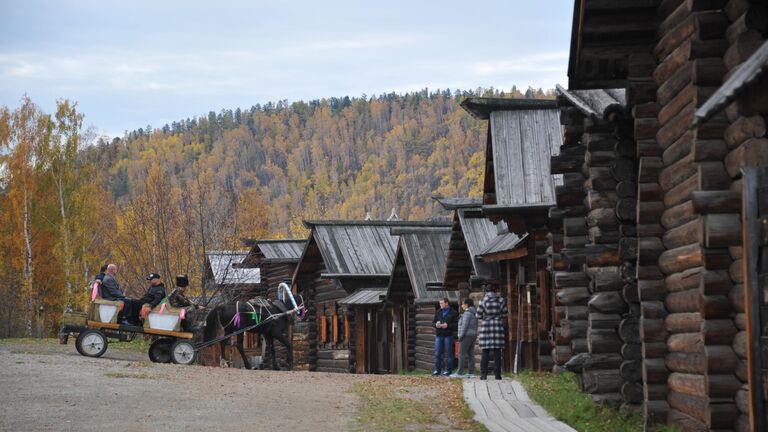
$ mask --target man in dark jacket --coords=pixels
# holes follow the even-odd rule
[[[166,291],[160,275],[156,273],[150,273],[146,279],[150,281],[150,285],[143,297],[131,301],[131,319],[136,325],[140,325],[139,319],[142,308],[144,304],[148,305],[150,309],[158,305],[166,296]]]
[[[454,341],[453,336],[456,331],[458,322],[458,314],[450,307],[448,298],[443,298],[439,303],[440,308],[435,314],[433,321],[435,328],[435,368],[432,375],[437,376],[441,374],[442,364],[442,357],[445,352],[446,358],[446,366],[444,375],[449,376],[453,367],[453,347]]]
[[[120,287],[116,279],[116,276],[118,269],[115,264],[109,264],[103,277],[100,289],[101,297],[106,300],[115,301],[121,301],[125,299],[125,295],[123,291]]]

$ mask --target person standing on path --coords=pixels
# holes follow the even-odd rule
[[[453,377],[461,377],[464,363],[466,358],[468,369],[468,377],[473,377],[475,373],[475,362],[474,349],[477,333],[478,322],[475,312],[473,299],[467,298],[461,305],[463,312],[459,320],[458,329],[459,352],[458,361],[458,366],[455,374],[451,375]]]
[[[440,308],[435,314],[433,321],[435,328],[435,344],[434,348],[435,356],[435,365],[433,375],[437,376],[441,374],[442,366],[442,355],[446,354],[445,369],[444,376],[450,376],[453,365],[453,336],[457,328],[457,313],[450,307],[448,298],[444,298],[439,301]]]
[[[486,294],[479,304],[477,312],[477,318],[481,320],[479,336],[480,346],[482,350],[481,363],[481,380],[487,380],[489,355],[493,352],[494,358],[494,372],[496,380],[501,380],[501,351],[505,346],[505,342],[503,322],[508,313],[505,299],[497,294],[494,286],[490,284],[485,286]]]

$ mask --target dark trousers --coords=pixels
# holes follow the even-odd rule
[[[494,370],[494,374],[497,379],[501,379],[501,349],[497,348],[491,349],[483,349],[481,357],[481,375],[484,377],[488,375],[488,368],[489,356],[491,351],[493,352]]]
[[[464,336],[459,343],[459,356],[458,360],[457,373],[461,374],[464,365],[468,365],[468,373],[474,376],[475,370],[475,362],[474,349],[476,336]]]
[[[141,325],[139,318],[140,318],[140,312],[142,304],[136,299],[125,298],[121,300],[124,302],[124,307],[122,313],[122,319],[129,322],[134,325]]]
[[[434,370],[441,373],[442,367],[442,357],[444,353],[446,355],[445,370],[447,372],[451,372],[453,365],[453,336],[435,336],[435,345],[434,349],[435,355],[435,365]]]

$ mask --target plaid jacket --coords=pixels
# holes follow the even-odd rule
[[[478,306],[476,317],[481,321],[479,332],[479,341],[481,349],[505,348],[505,333],[503,323],[507,315],[507,306],[504,298],[495,293],[488,292]]]

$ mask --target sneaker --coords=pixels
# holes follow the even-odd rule
[[[454,373],[448,376],[451,378],[461,378],[465,375],[458,373]]]
[[[502,377],[500,376],[496,376],[495,379],[498,380],[502,380]]]
[[[469,378],[476,378],[476,375],[471,373],[468,374],[464,377]]]
[[[487,380],[487,376],[485,375],[481,375],[480,380]]]
[[[442,374],[447,377],[451,376],[451,372],[450,371],[446,371]]]
[[[440,371],[436,370],[434,372],[433,370],[432,376],[439,376],[441,374]]]

